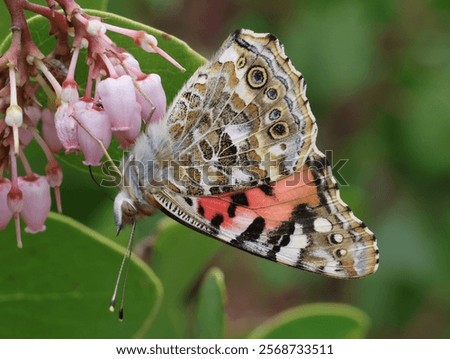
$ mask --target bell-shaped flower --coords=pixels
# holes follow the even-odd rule
[[[75,110],[73,105],[65,102],[63,102],[58,108],[55,114],[55,119],[54,121],[57,135],[67,153],[72,152],[79,150],[78,135],[78,124],[73,117]]]
[[[140,133],[142,121],[140,120],[134,119],[129,129],[125,131],[114,131],[114,135],[117,139],[119,141],[120,145],[123,149],[129,148],[132,144],[133,145],[136,139]]]
[[[160,76],[156,74],[149,74],[144,79],[136,81],[137,88],[136,89],[136,96],[137,100],[141,106],[141,116],[144,122],[159,122],[165,114],[166,108],[166,96],[162,86]]]
[[[103,151],[100,145],[93,137],[101,141],[106,148],[108,148],[111,142],[112,132],[108,116],[104,110],[100,110],[92,106],[91,108],[79,112],[77,118],[81,125],[82,125],[88,129],[90,133],[88,132],[80,126],[78,130],[78,137],[80,148],[84,155],[84,159],[83,163],[86,165],[98,166],[103,155]]]
[[[42,110],[42,131],[45,141],[52,152],[56,153],[63,149],[63,146],[57,134],[57,131],[55,125],[55,115],[52,111],[47,108]]]
[[[44,224],[51,207],[50,187],[46,178],[46,177],[34,174],[33,176],[23,177],[18,177],[18,185],[23,195],[23,208],[20,214],[26,225],[25,231],[29,233],[37,233],[45,230],[46,228]]]
[[[141,72],[140,66],[139,63],[133,55],[129,53],[125,52],[120,54],[121,56],[121,60],[114,58],[111,59],[111,61],[118,76],[127,75],[131,75],[134,79],[135,77],[133,76],[134,72]],[[123,68],[125,67],[128,71],[128,72]]]
[[[98,83],[97,90],[98,94],[100,97],[105,111],[108,115],[111,125],[111,129],[114,131],[125,131],[129,130],[137,119],[141,120],[140,113],[140,106],[136,99],[135,89],[131,77],[127,75],[124,75],[117,78],[108,78]]]
[[[11,183],[9,179],[5,178],[0,178],[0,230],[4,229],[7,226],[13,215],[11,211],[8,206],[7,200],[7,196],[11,188]]]

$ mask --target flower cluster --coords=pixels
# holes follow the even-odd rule
[[[139,133],[143,123],[160,120],[165,113],[166,99],[159,75],[142,73],[138,62],[131,54],[116,46],[106,32],[111,31],[129,37],[145,51],[157,53],[182,70],[181,66],[158,46],[156,38],[144,32],[113,26],[85,13],[74,0],[63,0],[47,1],[48,7],[23,0],[4,0],[12,19],[12,35],[10,48],[0,57],[0,230],[4,229],[13,218],[15,222],[18,247],[22,247],[20,224],[20,217],[26,223],[25,231],[33,233],[45,230],[45,221],[51,207],[50,188],[54,190],[57,209],[61,211],[60,187],[63,179],[63,174],[54,154],[64,150],[65,153],[83,152],[85,165],[98,166],[114,135],[123,149],[133,144]],[[23,13],[24,9],[47,17],[51,27],[51,33],[57,40],[53,51],[45,56],[33,42]],[[24,150],[33,139],[38,143],[47,159],[44,176],[33,171],[26,157]],[[87,80],[82,89],[75,80],[78,66],[88,66]],[[38,91],[45,93],[46,106],[39,101]],[[80,65],[80,52],[85,48],[86,60]],[[18,160],[22,164],[25,174],[20,176],[18,172]],[[64,12],[55,11],[58,5]]]

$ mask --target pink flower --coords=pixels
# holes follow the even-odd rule
[[[144,122],[159,122],[165,114],[166,108],[166,97],[161,82],[160,76],[156,74],[148,74],[144,79],[136,81],[137,82],[136,95],[137,100],[141,106],[141,116]]]
[[[29,233],[35,233],[43,231],[46,229],[44,224],[50,210],[51,205],[50,188],[46,177],[35,175],[32,177],[18,177],[18,185],[23,195],[23,207],[20,213],[27,226],[26,226],[25,231]]]
[[[42,112],[42,131],[45,141],[52,152],[56,153],[63,149],[63,145],[58,137],[57,132],[55,125],[55,114],[46,107]]]
[[[66,151],[66,153],[73,152],[79,150],[78,135],[78,125],[76,121],[72,118],[75,110],[73,105],[68,103],[63,102],[58,108],[55,114],[55,126],[58,137]]]
[[[131,77],[127,75],[123,75],[118,78],[108,78],[98,83],[97,90],[98,94],[102,100],[102,104],[109,118],[111,125],[111,129],[114,131],[125,131],[129,130],[134,122],[141,119],[140,112],[141,108],[136,99],[135,89]]]
[[[11,183],[9,179],[5,178],[0,178],[0,230],[4,229],[12,218],[13,214],[9,208],[7,201],[7,196],[11,188]]]
[[[141,120],[133,119],[131,126],[128,130],[124,131],[114,131],[114,135],[118,140],[122,148],[128,148],[132,145],[133,145],[136,139],[140,133],[141,125]]]
[[[130,76],[131,75],[134,79],[133,73],[137,71],[137,72],[141,72],[141,71],[139,63],[133,55],[129,53],[125,52],[121,54],[122,60],[116,59],[112,60],[113,65],[116,72],[118,76],[127,75],[128,73],[125,71],[124,66],[128,71]]]
[[[80,125],[78,132],[78,137],[80,148],[83,153],[85,158],[83,162],[86,165],[98,166],[103,155],[103,150],[97,141],[91,136],[91,134],[102,141],[104,146],[108,148],[110,144],[112,135],[111,127],[108,116],[105,111],[96,109],[93,107],[81,111],[77,114],[77,118],[82,125],[89,129],[90,134],[84,130]]]

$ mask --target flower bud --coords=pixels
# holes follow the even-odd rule
[[[18,127],[22,126],[23,122],[23,112],[21,107],[17,105],[11,105],[6,109],[5,123],[9,126],[13,127],[14,126]]]
[[[86,26],[86,29],[88,33],[92,36],[97,36],[101,33],[103,33],[103,35],[106,31],[106,27],[100,20],[96,19],[91,19],[93,20],[89,20]]]
[[[136,38],[135,41],[137,44],[139,46],[144,50],[148,52],[155,52],[155,48],[158,44],[157,40],[154,36],[144,32],[139,32],[139,34]]]

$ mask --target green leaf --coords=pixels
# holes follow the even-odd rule
[[[13,222],[1,233],[0,250],[0,315],[2,322],[0,329],[0,338],[121,338],[142,337],[143,333],[149,328],[161,302],[162,290],[160,282],[153,272],[142,262],[133,256],[130,263],[126,294],[124,322],[118,322],[117,313],[109,313],[108,308],[118,269],[124,252],[123,248],[81,224],[62,215],[51,213],[46,223],[47,231],[33,235],[23,234],[24,249],[18,249],[15,244],[15,236]]]
[[[295,339],[299,338],[306,339],[321,338],[319,339],[358,338],[364,338],[368,331],[370,321],[367,315],[360,310],[350,305],[333,303],[319,303],[304,305],[290,309],[272,318],[265,323],[258,327],[250,334],[250,338],[279,339]]]
[[[163,284],[165,294],[161,309],[148,335],[153,338],[186,338],[188,334],[188,319],[186,313],[187,306],[192,288],[194,287],[202,269],[213,254],[222,245],[217,241],[200,234],[166,217],[159,225],[159,233],[156,238],[151,258],[151,266]]]
[[[204,277],[198,296],[198,300],[196,318],[196,332],[197,338],[206,339],[220,339],[224,338],[224,334],[226,317],[224,309],[226,298],[226,291],[224,279],[224,276],[221,270],[217,268],[211,268]]]

